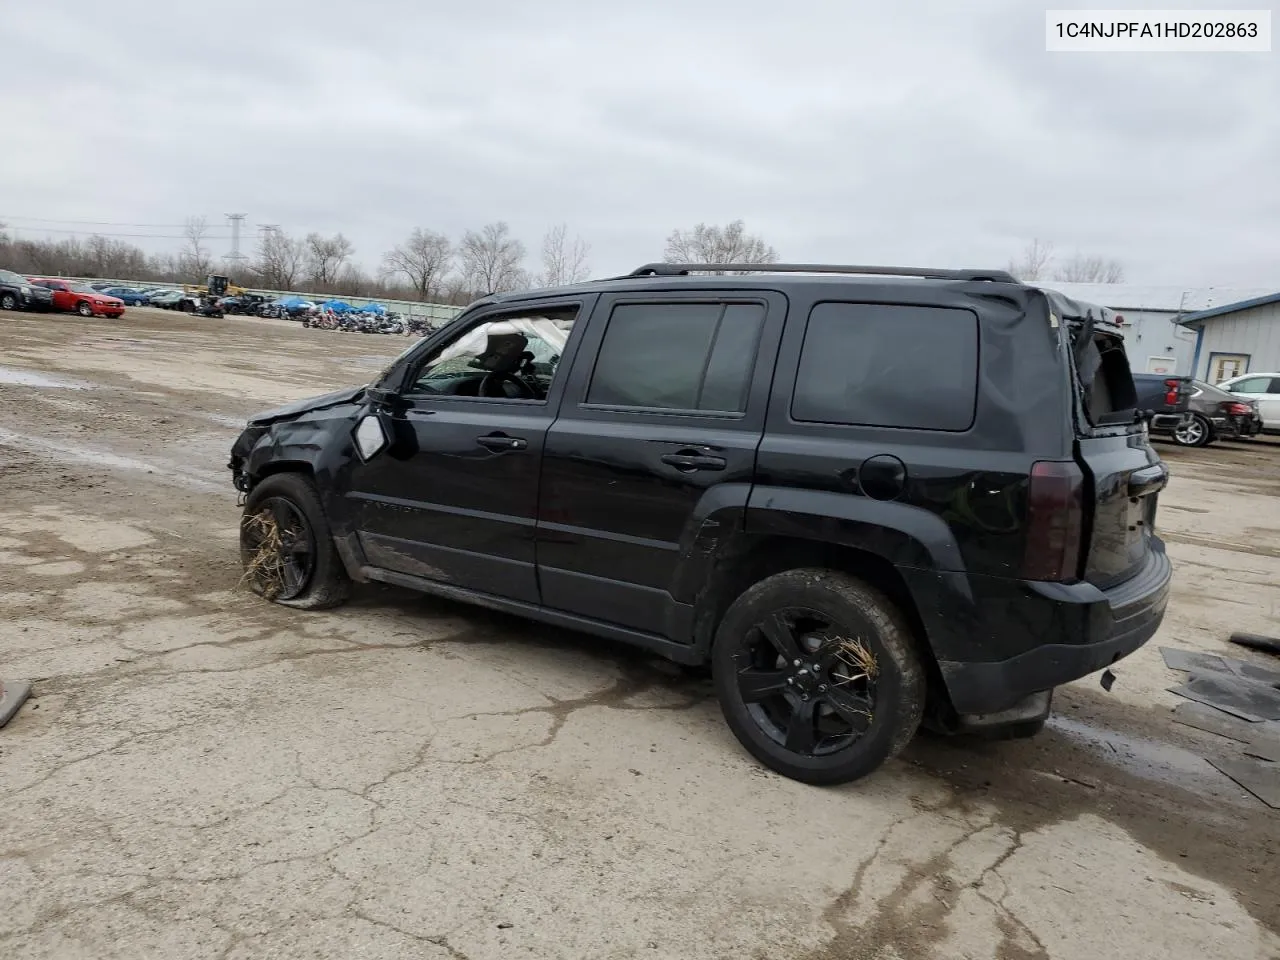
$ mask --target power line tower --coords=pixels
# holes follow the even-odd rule
[[[232,269],[239,267],[241,263],[250,258],[241,252],[240,246],[241,236],[241,227],[247,216],[245,213],[225,214],[231,226],[231,250],[224,258]]]

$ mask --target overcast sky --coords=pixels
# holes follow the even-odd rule
[[[143,0],[14,0],[4,5],[0,97],[7,135],[0,151],[0,219],[28,237],[57,228],[137,234],[167,234],[186,217],[245,211],[249,224],[347,234],[367,267],[417,225],[452,234],[502,218],[534,252],[546,227],[562,220],[591,243],[593,273],[612,274],[658,258],[672,228],[742,219],[789,260],[1003,267],[1031,237],[1122,260],[1131,282],[1280,286],[1280,54],[1049,54],[1044,51],[1044,6],[1017,0],[767,3],[744,0],[608,4],[593,0],[398,0],[221,0],[213,4]],[[138,237],[152,251],[178,242]],[[1201,8],[1263,5],[1198,1]]]

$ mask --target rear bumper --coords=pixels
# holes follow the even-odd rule
[[[1191,416],[1187,413],[1167,413],[1154,415],[1150,422],[1150,428],[1153,432],[1162,433],[1172,433],[1186,419]]]
[[[1053,631],[1028,638],[1035,645],[1007,659],[989,662],[938,660],[955,711],[962,714],[989,714],[1008,709],[1025,698],[1085,676],[1117,662],[1146,643],[1159,630],[1167,605],[1173,569],[1161,541],[1153,536],[1147,562],[1137,576],[1106,592],[1088,583],[1066,584],[1024,582],[1021,604],[1045,607],[1027,618],[1054,625]]]

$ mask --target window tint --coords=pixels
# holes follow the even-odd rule
[[[24,278],[8,270],[0,270],[0,282],[3,282],[16,285],[25,285],[28,281]]]
[[[765,310],[762,304],[650,303],[618,305],[612,312],[586,397],[587,403],[644,408],[736,413],[744,412]]]
[[[416,395],[545,401],[576,318],[579,308],[570,307],[505,315],[491,315],[482,322],[458,334],[454,339],[433,351],[417,369],[409,392]]]
[[[816,304],[810,315],[797,374],[791,416],[801,421],[939,430],[962,431],[973,425],[977,388],[978,332],[977,316],[964,309],[843,303]]]

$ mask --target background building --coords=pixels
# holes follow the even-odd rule
[[[1280,372],[1280,292],[1273,292],[1268,295],[1246,299],[1187,315],[1179,320],[1179,325],[1195,336],[1191,369],[1193,376],[1212,383],[1249,372]]]

